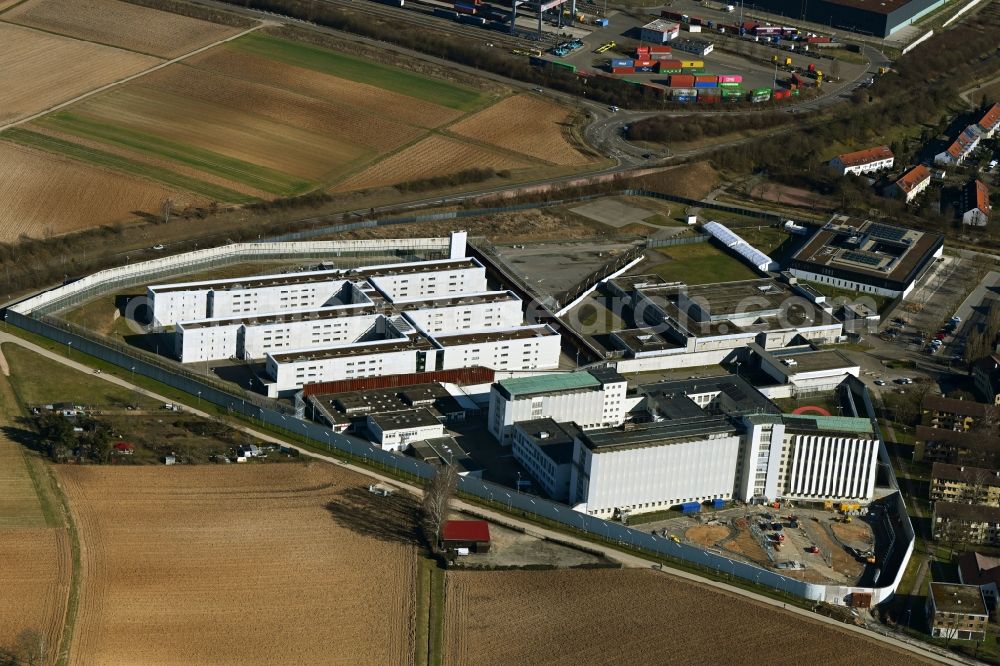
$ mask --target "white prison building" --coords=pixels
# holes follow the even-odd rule
[[[509,291],[493,291],[463,295],[439,297],[435,298],[395,299],[392,304],[402,311],[405,317],[423,332],[431,334],[453,331],[516,327],[521,325],[524,318],[521,299]]]
[[[441,362],[437,369],[446,370],[477,366],[489,367],[499,371],[528,371],[554,369],[558,368],[561,350],[561,336],[547,324],[506,329],[471,331],[454,334],[436,335],[432,338],[441,351]]]
[[[587,371],[553,373],[506,379],[497,382],[491,389],[488,418],[488,431],[503,445],[510,446],[515,424],[524,421],[546,418],[560,422],[573,422],[580,428],[588,429],[620,425],[631,407],[638,402],[640,398],[630,400],[626,398],[627,380],[612,369],[594,369]]]

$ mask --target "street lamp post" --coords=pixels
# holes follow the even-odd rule
[[[67,356],[71,358],[71,353],[72,341],[67,341]]]

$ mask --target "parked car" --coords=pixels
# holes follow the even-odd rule
[[[880,386],[884,386],[888,383],[884,380],[880,379],[876,379],[874,382],[875,385]]]

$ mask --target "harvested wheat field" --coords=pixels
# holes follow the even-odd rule
[[[29,0],[2,15],[3,20],[74,38],[168,58],[176,57],[235,33],[239,29],[115,0]]]
[[[44,637],[46,646],[57,646],[61,634],[71,578],[71,561],[69,538],[64,528],[0,528],[0,592],[0,646],[9,646],[23,629],[35,629]]]
[[[68,662],[89,665],[171,663],[240,664],[386,664],[412,661],[415,603],[414,505],[404,497],[379,498],[367,491],[368,479],[324,463],[305,464],[158,468],[62,467],[58,470],[80,533],[82,566],[80,608]]]
[[[453,174],[467,169],[491,167],[498,170],[523,168],[533,166],[528,162],[458,140],[438,135],[432,135],[396,154],[382,160],[336,186],[333,191],[343,191],[384,186],[415,179]]]
[[[713,546],[730,535],[730,529],[724,525],[697,525],[688,529],[685,533],[685,538],[691,542],[707,548]]]
[[[37,150],[0,141],[0,241],[11,242],[23,234],[38,238],[134,218],[133,211],[157,211],[167,197],[180,205],[196,202],[191,196],[178,193],[156,184],[122,174],[92,167]]]
[[[908,653],[899,652],[854,634],[737,596],[732,596],[656,572],[640,570],[594,570],[588,571],[504,572],[449,572],[446,579],[445,664],[586,664],[609,663],[634,664],[744,664],[755,661],[775,665],[829,664],[833,654],[838,664],[905,666],[919,661]]]
[[[0,44],[4,45],[3,56],[4,65],[0,69],[0,88],[3,92],[3,102],[0,106],[0,123],[12,121],[44,110],[56,104],[159,63],[159,59],[97,44],[75,40],[7,23],[0,23]]]
[[[572,115],[572,110],[532,95],[516,95],[506,99],[449,127],[450,132],[560,165],[580,165],[592,161],[576,149],[566,137],[566,126]]]

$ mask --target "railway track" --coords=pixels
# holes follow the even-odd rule
[[[555,36],[548,33],[540,40],[517,36],[498,30],[465,25],[451,20],[433,15],[434,9],[451,9],[452,4],[430,0],[406,0],[403,8],[382,4],[373,0],[323,0],[327,4],[352,9],[390,20],[447,31],[454,34],[492,44],[497,47],[510,48],[544,48],[545,44],[557,41]]]

